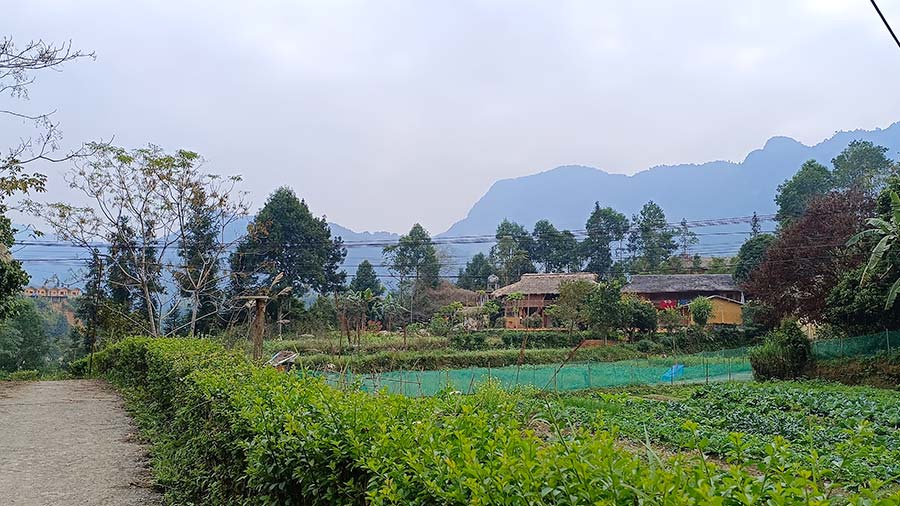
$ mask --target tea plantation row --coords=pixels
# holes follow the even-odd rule
[[[574,428],[556,417],[557,408],[523,393],[508,393],[490,386],[471,396],[448,394],[422,399],[333,389],[315,378],[304,378],[258,367],[206,340],[128,339],[97,354],[94,366],[122,389],[143,430],[152,442],[153,469],[173,504],[291,505],[296,504],[518,504],[648,504],[671,505],[704,504],[826,504],[883,505],[900,503],[900,494],[885,496],[878,481],[847,495],[834,495],[805,463],[784,456],[777,441],[766,458],[754,462],[754,469],[718,466],[694,451],[670,457],[640,457],[623,450],[612,432]]]

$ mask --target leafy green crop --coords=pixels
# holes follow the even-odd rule
[[[821,468],[820,478],[839,483],[859,485],[872,478],[891,480],[900,475],[900,393],[817,383],[783,383],[757,384],[721,384],[699,387],[686,399],[665,401],[628,395],[597,393],[588,398],[581,396],[561,400],[559,404],[568,416],[601,429],[617,428],[623,434],[640,441],[645,439],[680,449],[692,449],[695,433],[706,442],[705,449],[725,459],[736,459],[735,437],[740,437],[740,462],[757,463],[766,458],[768,449],[779,439],[784,440],[782,451],[787,460],[800,465],[811,462]],[[684,430],[685,423],[698,423],[693,431]]]

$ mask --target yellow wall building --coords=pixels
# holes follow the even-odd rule
[[[720,296],[715,295],[707,298],[712,302],[713,310],[708,321],[708,325],[742,325],[742,308],[743,304],[739,301]],[[681,309],[686,318],[687,324],[693,324],[691,313],[688,305],[682,305]]]

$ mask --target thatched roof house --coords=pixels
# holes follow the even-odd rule
[[[743,303],[744,299],[743,293],[731,274],[678,274],[676,275],[635,275],[623,289],[623,293],[629,293],[649,300],[659,307],[676,307],[684,304],[697,297],[706,297],[717,296]]]
[[[549,326],[549,316],[543,311],[546,307],[552,305],[559,295],[561,286],[564,282],[584,280],[595,283],[597,278],[594,273],[554,273],[550,274],[524,274],[518,282],[499,288],[491,293],[492,297],[504,300],[504,315],[506,328],[520,328],[527,326],[545,328]],[[508,296],[514,293],[520,293],[523,297],[515,301],[508,300]]]
[[[559,273],[537,274],[524,274],[518,282],[499,288],[491,294],[495,297],[502,297],[507,296],[513,293],[522,293],[523,295],[552,294],[558,295],[560,286],[563,282],[570,281],[585,280],[596,283],[597,275],[592,273],[580,272],[582,273]]]

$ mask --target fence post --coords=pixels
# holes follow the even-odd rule
[[[708,358],[704,358],[705,368],[706,383],[708,386],[709,382],[709,365]]]
[[[588,370],[588,389],[592,388],[592,378],[591,363],[590,360],[587,364]]]

